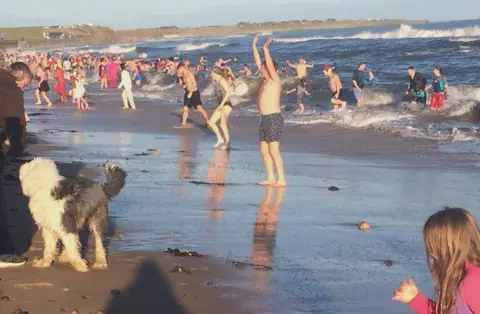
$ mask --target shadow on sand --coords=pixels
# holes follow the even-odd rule
[[[112,295],[104,313],[109,314],[155,313],[182,314],[186,314],[187,312],[173,294],[171,285],[165,275],[152,261],[146,261],[140,265],[135,280],[126,291],[122,291],[117,295]]]

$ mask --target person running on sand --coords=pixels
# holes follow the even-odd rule
[[[83,79],[83,77],[79,72],[76,77],[75,84],[75,89],[73,95],[74,100],[75,100],[77,105],[77,109],[80,111],[85,111],[90,109],[89,105],[85,99],[86,90],[84,86]]]
[[[298,78],[301,79],[306,78],[307,74],[307,69],[309,68],[313,68],[314,66],[314,64],[307,64],[305,59],[303,58],[301,58],[298,64],[292,64],[288,59],[287,62],[288,66],[289,66],[296,69],[297,75]]]
[[[323,69],[324,75],[327,76],[328,80],[329,87],[332,93],[332,96],[331,101],[333,109],[339,109],[337,108],[345,109],[347,105],[347,102],[343,100],[342,93],[343,95],[342,85],[341,81],[338,75],[334,72],[333,73],[332,67],[328,66],[324,66]]]
[[[280,151],[280,140],[282,133],[284,119],[281,112],[280,101],[282,91],[280,78],[277,73],[277,64],[272,58],[269,50],[269,46],[273,41],[271,37],[267,39],[263,47],[264,51],[265,59],[262,63],[258,50],[256,46],[258,42],[258,35],[255,35],[252,44],[252,49],[255,62],[264,79],[261,86],[258,99],[261,118],[260,128],[259,132],[260,138],[260,150],[265,166],[267,177],[265,181],[259,182],[260,185],[286,186],[286,181],[284,171],[284,163]],[[276,167],[278,178],[276,182],[274,168]]]
[[[294,89],[285,92],[286,96],[287,95],[296,91],[297,93],[297,100],[298,110],[295,112],[300,115],[302,115],[303,114],[305,109],[304,106],[303,101],[302,99],[304,95],[308,95],[308,96],[312,95],[306,90],[306,83],[305,79],[301,79],[299,85]]]
[[[217,142],[213,148],[230,149],[230,137],[228,127],[228,120],[230,115],[232,111],[232,104],[230,100],[230,88],[228,82],[228,75],[224,70],[219,73],[212,71],[210,75],[211,79],[217,83],[218,102],[218,106],[208,121],[208,125],[212,130],[215,134],[217,138]],[[220,119],[220,128],[222,129],[225,139],[223,139],[217,126],[217,123]]]
[[[245,77],[249,77],[253,75],[252,71],[251,70],[246,63],[243,67],[239,72],[244,74]]]
[[[185,90],[183,113],[181,126],[186,126],[188,117],[189,113],[189,110],[193,108],[197,110],[201,113],[205,120],[206,126],[208,123],[208,117],[207,113],[203,107],[201,99],[196,80],[193,74],[188,70],[184,64],[179,64],[177,68],[176,74],[180,82]]]
[[[431,85],[427,86],[425,90],[433,90],[433,93],[431,97],[430,109],[435,111],[439,111],[443,109],[444,103],[447,95],[448,83],[446,78],[443,74],[443,69],[438,66],[435,66],[433,71],[434,77]]]
[[[47,94],[50,90],[50,88],[48,82],[48,75],[46,70],[41,66],[39,66],[36,71],[35,75],[38,82],[38,87],[35,91],[35,95],[37,99],[36,105],[40,105],[42,104],[40,96],[44,99],[48,106],[49,107],[53,106],[50,100],[47,95]]]
[[[466,210],[459,208],[447,208],[429,217],[423,228],[423,237],[425,244],[428,265],[434,285],[436,300],[429,299],[420,292],[414,281],[410,278],[402,283],[393,294],[392,299],[409,305],[411,309],[420,314],[480,314],[480,232],[474,217]]]
[[[132,82],[130,74],[126,69],[126,66],[123,62],[121,65],[120,63],[121,71],[121,81],[118,87],[118,89],[124,88],[123,92],[122,90],[123,109],[127,109],[131,108],[131,109],[135,110],[136,108],[133,97],[132,88]]]

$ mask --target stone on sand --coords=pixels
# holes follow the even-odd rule
[[[369,230],[371,226],[368,222],[364,221],[363,221],[358,224],[358,226],[359,230],[364,231],[368,230],[368,228]]]

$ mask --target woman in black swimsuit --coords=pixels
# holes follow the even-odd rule
[[[218,70],[216,71],[212,71],[210,75],[211,79],[217,84],[218,106],[208,122],[208,126],[210,127],[217,137],[217,142],[214,146],[214,148],[226,149],[226,150],[230,149],[230,137],[228,127],[228,120],[230,115],[232,111],[232,105],[230,101],[230,87],[228,81],[228,73],[223,70]],[[223,139],[217,125],[217,121],[220,121],[220,127],[224,135]]]

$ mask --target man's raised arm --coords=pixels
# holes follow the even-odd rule
[[[261,68],[261,59],[258,50],[256,46],[258,41],[258,35],[256,34],[253,39],[252,46],[253,54],[255,63],[260,71]]]
[[[279,77],[276,71],[269,49],[269,45],[272,43],[273,39],[271,37],[269,38],[268,38],[264,45],[264,51],[266,66],[269,73],[271,79],[275,80],[279,80]]]
[[[287,62],[287,63],[289,67],[293,68],[297,68],[297,65],[296,64],[292,64],[288,59]]]

